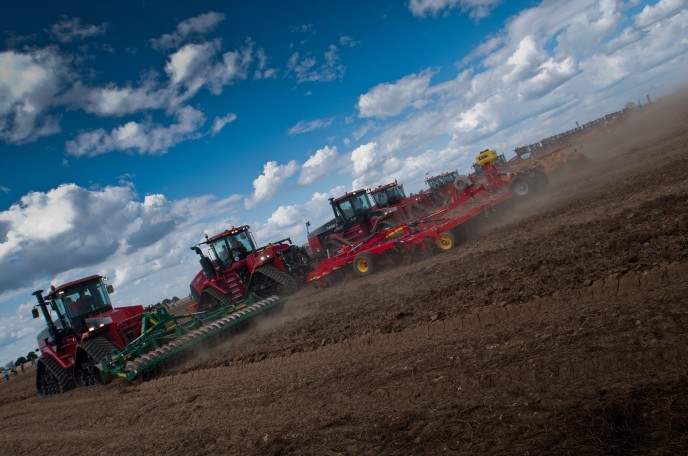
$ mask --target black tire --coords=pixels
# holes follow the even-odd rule
[[[469,176],[460,175],[454,180],[453,184],[455,188],[459,191],[464,191],[464,190],[472,185],[472,181]]]
[[[375,228],[375,232],[380,233],[386,230],[390,230],[399,226],[399,224],[393,221],[389,220],[383,220],[376,224]],[[404,234],[402,230],[398,232],[392,232],[388,235],[388,239],[393,239],[400,236]]]
[[[549,186],[549,181],[547,175],[545,171],[541,169],[535,169],[532,174],[532,178],[536,184],[536,188],[537,192],[543,191]]]
[[[270,279],[276,283],[276,293],[279,295],[289,295],[297,291],[298,285],[295,278],[289,274],[273,266],[267,265],[259,267],[254,272],[259,273]]]
[[[354,273],[359,276],[363,277],[368,276],[376,272],[376,266],[375,259],[371,253],[367,252],[360,252],[354,259],[352,266]]]
[[[512,181],[510,185],[510,189],[514,195],[518,198],[526,198],[531,196],[535,191],[535,182],[533,179],[522,176],[518,176]]]
[[[339,240],[335,239],[328,239],[325,244],[323,253],[325,258],[329,257],[334,256],[338,249],[346,245],[346,244]],[[328,254],[329,251],[329,256]]]

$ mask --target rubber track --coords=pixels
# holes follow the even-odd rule
[[[278,269],[273,266],[267,266],[258,267],[255,271],[264,275],[274,281],[282,285],[283,289],[281,294],[287,295],[291,294],[295,292],[298,286],[295,278],[289,274],[282,271]]]
[[[110,356],[113,351],[117,351],[116,347],[109,342],[105,337],[100,336],[95,338],[84,341],[81,346],[86,352],[94,361],[98,362],[104,358]]]
[[[209,289],[203,291],[203,293],[207,293],[208,294],[212,297],[216,299],[220,302],[225,305],[230,305],[234,303],[230,294],[223,294],[221,293],[217,290],[213,288],[207,288]]]
[[[47,356],[40,359],[45,365],[48,370],[56,377],[61,386],[63,391],[67,390],[70,386],[71,380],[70,374],[67,369],[62,368],[52,357]]]

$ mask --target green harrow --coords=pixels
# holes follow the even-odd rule
[[[164,308],[157,308],[142,315],[141,335],[132,341],[120,352],[114,352],[109,356],[102,359],[99,366],[103,379],[118,377],[128,381],[134,380],[142,373],[201,342],[238,325],[285,302],[286,298],[273,296],[257,301],[255,295],[249,294],[244,301],[235,305],[223,306],[215,310],[199,313],[180,315],[172,315]]]

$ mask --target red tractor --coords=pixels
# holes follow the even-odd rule
[[[409,221],[424,216],[434,206],[426,194],[421,193],[407,197],[402,184],[400,184],[395,180],[394,182],[384,185],[379,186],[369,191],[378,209],[390,208],[394,207],[401,211],[404,220]]]
[[[398,225],[404,221],[404,214],[395,206],[378,208],[373,205],[366,190],[362,189],[349,192],[338,198],[330,198],[330,202],[334,215],[333,219],[313,231],[308,232],[308,242],[314,255],[321,257],[327,257],[332,255],[341,247],[361,241],[372,233],[379,232]],[[311,225],[307,222],[307,227]]]
[[[284,239],[258,248],[247,224],[227,230],[210,238],[206,237],[205,241],[191,248],[199,255],[202,268],[190,284],[191,293],[196,299],[195,310],[200,311],[210,310],[222,305],[230,305],[241,300],[251,293],[263,298],[273,294],[286,295],[293,293],[298,287],[297,279],[304,279],[313,268],[312,259],[304,248],[292,244],[289,238]],[[207,246],[209,255],[205,256],[200,246]]]
[[[112,286],[104,284],[104,278],[98,274],[56,287],[52,286],[50,291],[44,298],[42,289],[33,293],[39,303],[32,309],[33,318],[39,318],[39,310],[43,314],[47,327],[39,333],[37,339],[41,355],[37,362],[36,387],[39,394],[43,396],[61,393],[75,385],[79,387],[85,387],[108,381],[99,372],[99,361],[115,351],[120,351],[130,342],[140,336],[143,306],[134,306],[113,308],[109,296],[114,290]]]

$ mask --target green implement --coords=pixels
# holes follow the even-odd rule
[[[286,298],[273,296],[257,301],[254,295],[250,294],[242,302],[203,312],[181,315],[172,315],[163,307],[142,313],[141,335],[132,341],[120,352],[114,352],[100,361],[99,366],[103,378],[118,377],[131,382],[140,374],[158,364],[198,344],[231,328],[235,328],[242,323],[285,302]]]

